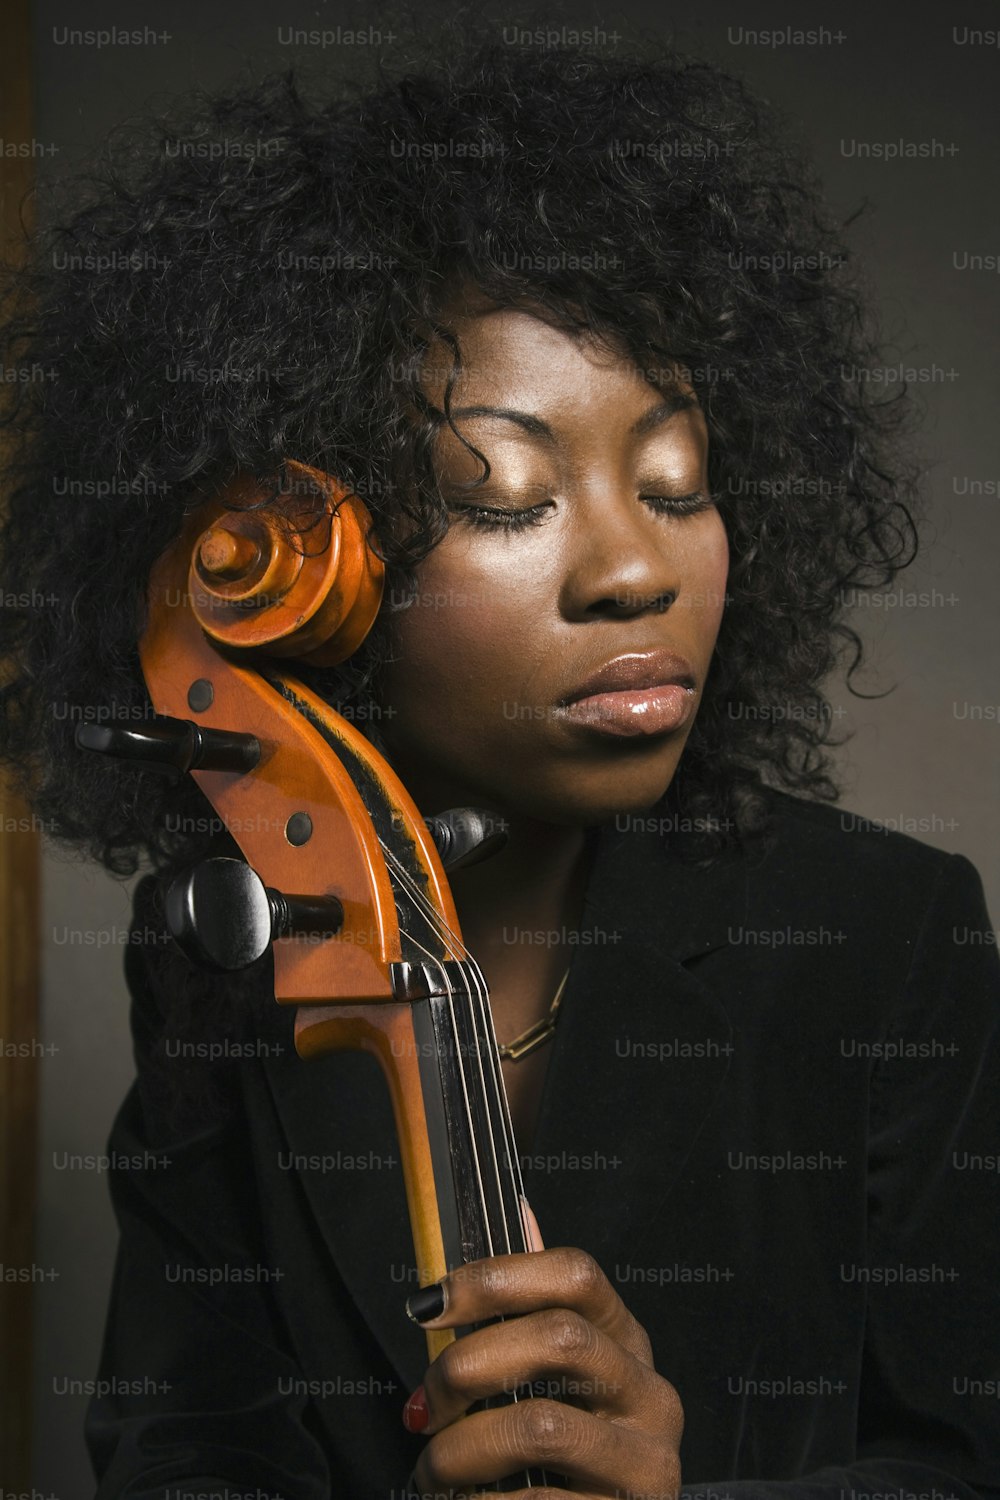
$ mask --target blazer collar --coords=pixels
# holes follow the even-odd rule
[[[668,845],[653,818],[600,826],[580,930],[608,936],[575,951],[550,1053],[535,1138],[521,1159],[525,1189],[547,1245],[580,1245],[608,1269],[615,1257],[632,1259],[681,1169],[729,1070],[732,1028],[722,999],[701,978],[696,960],[727,943],[730,928],[743,922],[747,898],[746,862],[739,853],[704,869],[685,861]],[[425,1337],[405,1316],[403,1301],[413,1288],[413,1253],[394,1126],[386,1090],[372,1060],[341,1052],[305,1061],[292,1051],[263,1061],[289,1151],[300,1156],[331,1154],[337,1161],[396,1161],[393,1168],[301,1172],[301,1183],[341,1279],[408,1390],[419,1384],[427,1365]]]

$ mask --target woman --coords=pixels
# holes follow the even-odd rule
[[[24,438],[5,545],[6,590],[58,601],[4,625],[11,661],[4,748],[61,834],[126,872],[144,851],[162,876],[206,849],[220,830],[199,792],[76,753],[72,720],[144,713],[135,619],[152,563],[195,505],[239,467],[273,475],[290,456],[336,474],[367,501],[390,569],[387,601],[370,637],[343,669],[302,675],[376,740],[425,815],[470,803],[501,813],[510,833],[503,852],[452,880],[464,937],[488,975],[498,1038],[509,1044],[559,1009],[541,1045],[503,1065],[538,1234],[535,1253],[481,1262],[415,1292],[389,1104],[357,1057],[298,1060],[263,963],[233,984],[209,983],[163,941],[158,879],[141,881],[128,966],[138,1077],[114,1124],[112,1190],[122,1238],[88,1439],[102,1497],[187,1492],[373,1496],[475,1493],[532,1464],[546,1466],[554,1495],[954,1494],[965,1499],[996,1487],[994,1206],[977,1168],[996,1148],[996,966],[978,877],[968,862],[900,837],[844,831],[833,811],[823,679],[856,638],[841,616],[846,589],[890,580],[912,552],[908,481],[888,440],[899,415],[848,378],[872,358],[836,237],[772,118],[732,80],[705,65],[492,47],[445,74],[429,68],[315,107],[287,79],[216,101],[118,174],[53,236],[61,274],[36,264],[33,314],[9,324],[17,348],[58,375],[10,411]],[[204,1078],[171,1056],[196,1037],[232,1043]],[[428,1367],[422,1328],[482,1323],[509,1314],[460,1340]],[[528,1382],[536,1398],[462,1416],[479,1399]]]

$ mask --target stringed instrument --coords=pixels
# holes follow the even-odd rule
[[[306,1059],[337,1049],[366,1049],[378,1058],[392,1099],[420,1286],[475,1258],[529,1250],[524,1192],[485,978],[463,943],[445,869],[491,853],[506,837],[477,809],[460,809],[425,821],[385,759],[353,725],[293,675],[296,660],[329,667],[348,659],[370,631],[383,597],[384,566],[370,545],[372,518],[361,500],[321,471],[287,460],[278,497],[244,474],[192,514],[151,572],[139,657],[155,716],[139,726],[80,724],[76,733],[81,748],[192,776],[235,840],[245,859],[207,858],[175,879],[166,893],[166,916],[173,937],[196,963],[219,972],[245,967],[273,947],[275,1000],[295,1007],[295,1049]],[[456,1336],[456,1329],[426,1330],[430,1361]],[[544,1471],[532,1470],[495,1485],[498,1490],[546,1483]],[[477,1404],[477,1410],[520,1398],[516,1391]]]

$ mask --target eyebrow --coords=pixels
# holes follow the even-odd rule
[[[474,405],[451,410],[452,418],[485,416],[508,421],[520,427],[534,437],[555,441],[555,435],[551,427],[543,420],[535,415],[508,408],[502,408],[485,405]],[[629,429],[631,435],[639,436],[644,435],[664,423],[679,411],[698,405],[697,396],[679,392],[663,398],[660,403],[646,411]]]

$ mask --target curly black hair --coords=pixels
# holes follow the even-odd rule
[[[571,334],[603,337],[659,387],[683,374],[700,397],[710,431],[710,485],[728,531],[732,559],[728,600],[701,709],[669,796],[678,814],[714,832],[718,847],[762,824],[766,784],[833,801],[831,715],[822,684],[843,653],[857,669],[862,643],[844,618],[851,589],[887,583],[914,555],[913,480],[897,436],[904,403],[874,400],[866,375],[879,352],[842,236],[782,117],[721,69],[648,44],[611,57],[579,48],[511,45],[497,39],[447,49],[448,59],[337,86],[335,99],[313,99],[294,70],[182,103],[178,113],[110,145],[80,204],[36,238],[29,266],[6,281],[4,419],[10,441],[0,568],[0,652],[7,662],[0,745],[48,830],[126,875],[144,854],[158,870],[197,854],[209,809],[189,777],[176,784],[75,749],[75,721],[105,714],[124,720],[150,711],[136,648],[148,571],[191,507],[240,469],[275,479],[289,457],[337,475],[368,502],[393,586],[412,587],[413,569],[448,526],[432,463],[434,433],[450,413],[416,405],[420,365],[453,288],[467,281],[500,304],[533,307]],[[373,722],[387,638],[383,621],[342,669],[301,669],[307,681],[364,726]]]

